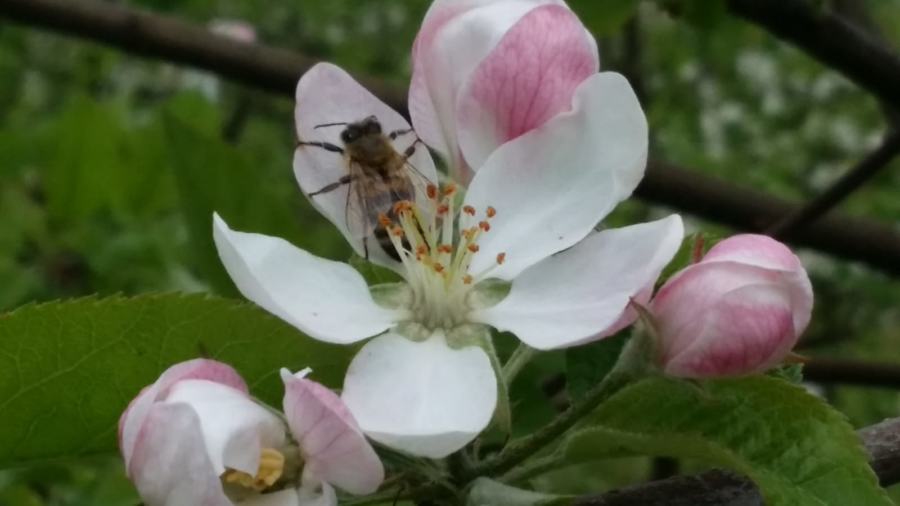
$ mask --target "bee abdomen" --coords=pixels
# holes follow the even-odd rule
[[[396,249],[390,237],[390,232],[383,227],[380,226],[376,228],[375,227],[373,235],[382,249],[392,258],[397,261],[401,260],[399,252]],[[405,236],[402,240],[403,248],[409,248],[409,244]]]

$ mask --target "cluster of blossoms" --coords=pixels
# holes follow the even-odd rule
[[[283,417],[253,401],[239,377],[225,365],[204,361],[177,365],[137,398],[121,420],[121,446],[130,472],[147,504],[335,504],[332,485],[357,495],[375,491],[383,476],[382,466],[363,436],[413,456],[442,458],[464,447],[490,424],[504,390],[490,329],[511,332],[530,348],[549,350],[588,343],[616,333],[638,319],[637,305],[646,307],[658,344],[657,368],[676,377],[705,377],[752,373],[779,363],[808,323],[812,297],[809,282],[796,257],[781,244],[762,236],[737,236],[714,247],[704,259],[671,278],[653,298],[655,282],[683,242],[683,225],[677,214],[649,223],[598,231],[595,227],[623,200],[629,197],[643,176],[648,150],[647,120],[633,91],[621,74],[600,71],[595,41],[562,0],[435,0],[415,42],[409,105],[415,136],[440,154],[456,183],[440,185],[432,156],[405,135],[389,136],[396,150],[429,184],[409,199],[394,202],[378,216],[391,244],[382,248],[371,226],[364,235],[354,228],[349,184],[337,184],[347,161],[341,129],[317,127],[375,117],[385,132],[413,132],[406,120],[333,64],[317,64],[301,78],[297,88],[295,174],[303,192],[360,255],[401,275],[403,283],[371,288],[351,265],[316,257],[278,238],[232,230],[220,216],[214,216],[214,238],[221,260],[243,295],[314,339],[345,345],[367,339],[347,370],[340,397],[315,383],[284,372],[286,391]],[[184,472],[203,476],[202,486],[183,484]]]

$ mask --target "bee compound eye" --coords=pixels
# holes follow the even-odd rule
[[[345,129],[340,135],[341,139],[344,143],[349,143],[353,141],[357,137],[354,132],[349,129]]]
[[[371,134],[378,134],[382,133],[382,128],[380,122],[372,116],[367,122],[366,127],[367,132]]]

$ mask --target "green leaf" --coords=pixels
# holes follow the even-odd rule
[[[393,284],[404,281],[401,276],[388,268],[377,265],[354,253],[350,257],[348,264],[359,272],[370,286],[374,285]]]
[[[571,503],[571,497],[544,494],[520,489],[486,478],[478,478],[473,484],[468,495],[466,506],[546,506],[565,505]]]
[[[168,143],[168,161],[175,175],[183,216],[188,227],[192,266],[219,294],[236,295],[233,284],[219,261],[212,234],[212,214],[217,211],[235,230],[265,234],[283,238],[300,247],[315,253],[319,250],[348,250],[347,245],[326,220],[313,211],[309,205],[301,206],[302,195],[295,182],[288,162],[282,167],[273,168],[254,164],[243,151],[224,142],[218,135],[208,132],[211,112],[201,113],[212,106],[184,99],[171,105],[164,122]]]
[[[629,333],[621,333],[615,336],[586,345],[570,348],[565,351],[566,369],[566,386],[572,401],[577,401],[583,398],[586,392],[602,381],[615,365],[622,350],[629,337]]]
[[[280,366],[294,370],[310,366],[315,380],[335,385],[341,378],[352,355],[351,347],[338,347],[314,341],[253,305],[199,295],[164,294],[135,297],[89,298],[27,306],[0,317],[0,417],[4,422],[0,437],[0,467],[40,460],[79,456],[115,451],[117,420],[129,401],[168,367],[178,362],[205,355],[231,364],[243,375],[254,394],[274,406],[280,405],[283,392],[278,373]]]
[[[601,2],[594,0],[570,0],[569,4],[582,20],[589,30],[596,36],[610,35],[618,31],[636,12],[641,0],[605,0]]]
[[[755,481],[771,506],[878,505],[892,504],[877,482],[858,437],[842,415],[800,387],[775,378],[763,376],[705,383],[702,389],[683,381],[651,379],[634,384],[615,395],[586,420],[581,429],[570,436],[561,450],[569,463],[639,454],[694,458],[715,465],[727,467],[745,474]]]

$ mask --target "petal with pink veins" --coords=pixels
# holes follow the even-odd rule
[[[413,455],[434,458],[442,458],[458,450],[474,439],[491,421],[497,402],[497,386],[495,374],[487,354],[480,347],[470,346],[459,349],[449,347],[443,333],[437,332],[424,342],[415,342],[396,334],[388,333],[369,341],[354,358],[346,375],[342,398],[364,431],[369,437],[390,447]]]
[[[374,115],[381,124],[384,133],[409,130],[410,126],[402,116],[372,94],[338,66],[320,62],[304,74],[297,85],[295,117],[298,140],[309,142],[327,142],[343,148],[340,136],[344,126],[315,128],[318,125],[343,122],[355,122]],[[395,269],[398,263],[383,252],[371,235],[366,238],[367,248],[363,245],[364,219],[353,214],[355,202],[348,203],[351,182],[329,192],[310,197],[312,204],[338,228],[359,255],[365,256],[367,249],[369,260]],[[294,172],[300,186],[305,195],[318,191],[348,174],[346,161],[341,154],[313,146],[298,146],[294,156]],[[408,161],[415,170],[409,169],[415,176],[437,183],[438,179],[434,164],[427,149],[420,144]],[[399,136],[392,143],[400,154],[415,143],[416,135],[410,132]]]
[[[621,201],[629,196],[643,176],[647,156],[648,136],[646,119],[635,95],[627,80],[618,73],[603,72],[589,78],[577,88],[572,111],[559,114],[541,127],[504,144],[494,152],[476,174],[465,197],[465,203],[482,213],[490,206],[497,211],[491,222],[491,230],[478,238],[480,250],[473,258],[470,270],[474,275],[489,270],[489,276],[510,281],[522,271],[549,256],[572,246],[582,239]],[[481,216],[470,217],[465,215],[462,227],[474,226]],[[496,266],[497,256],[505,252],[505,262]]]
[[[778,364],[795,344],[798,336],[793,326],[789,295],[782,285],[748,285],[728,293],[718,301],[701,322],[701,330],[690,346],[675,355],[663,358],[665,372],[671,376],[708,378],[710,377],[743,375],[762,372]]]
[[[279,238],[256,234],[233,231],[219,216],[214,215],[214,238],[221,260],[235,284],[244,296],[297,328],[311,337],[323,341],[342,344],[351,343],[380,333],[391,327],[400,315],[397,311],[386,309],[375,303],[362,276],[349,265],[316,257]]]
[[[551,349],[576,345],[605,336],[612,327],[621,326],[631,298],[647,291],[646,287],[652,285],[680,247],[683,237],[683,227],[679,215],[673,215],[657,221],[594,233],[573,247],[549,258],[524,271],[514,280],[509,294],[497,305],[476,311],[471,315],[474,320],[511,332],[532,348]]]
[[[559,5],[545,5],[532,10],[525,15],[507,32],[499,43],[476,68],[460,90],[457,105],[457,127],[460,147],[468,165],[477,170],[498,146],[538,127],[557,114],[570,109],[573,95],[578,85],[599,70],[596,43],[585,31],[577,16],[567,8]]]
[[[292,434],[300,446],[305,462],[304,481],[321,480],[355,495],[370,494],[377,490],[384,478],[384,470],[380,460],[362,433],[352,415],[338,395],[320,384],[291,374],[287,369],[282,369],[281,376],[285,386],[284,409]]]
[[[799,259],[787,246],[768,236],[756,234],[740,234],[727,238],[716,245],[703,257],[703,263],[723,261],[727,261],[756,266],[767,269],[783,271],[786,282],[790,287],[795,327],[800,334],[807,326],[811,316],[813,301],[813,291],[809,278]]]
[[[537,6],[550,2],[538,0],[471,0],[459,2],[436,2],[430,9],[416,40],[413,51],[413,74],[409,95],[410,116],[417,132],[424,141],[443,154],[454,171],[461,165],[456,129],[456,106],[459,90],[470,74],[498,43],[506,32],[527,13]]]

